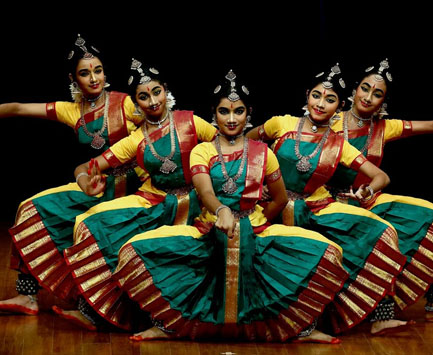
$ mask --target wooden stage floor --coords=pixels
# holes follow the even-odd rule
[[[245,343],[174,341],[158,341],[137,343],[129,341],[127,333],[99,333],[85,331],[57,317],[50,309],[53,304],[63,304],[43,290],[39,296],[41,311],[38,316],[31,316],[0,314],[0,354],[41,354],[45,355],[54,354],[84,354],[136,355],[140,354],[165,355],[173,354],[198,355],[224,354],[229,355],[247,355],[260,354],[264,355],[311,354],[353,355],[358,354],[415,354],[419,355],[433,354],[433,323],[424,322],[424,299],[397,316],[401,319],[413,319],[418,322],[408,330],[397,334],[385,336],[369,337],[369,324],[365,322],[356,328],[341,336],[342,343],[338,345],[309,344]],[[17,273],[8,268],[10,248],[10,239],[7,229],[11,223],[0,222],[0,299],[5,299],[17,295],[14,286]]]

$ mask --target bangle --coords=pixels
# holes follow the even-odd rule
[[[90,176],[85,172],[81,172],[83,173],[79,173],[76,177],[76,182],[78,185],[78,181],[81,176]]]
[[[373,196],[374,195],[374,191],[372,187],[370,185],[366,187],[367,191],[368,189],[370,193],[370,196],[362,199],[363,202],[369,201]]]
[[[223,204],[222,204],[216,209],[214,214],[218,217],[218,214],[220,210],[224,208],[228,208],[230,209],[229,207]]]

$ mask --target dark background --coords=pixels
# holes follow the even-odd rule
[[[111,84],[110,90],[125,91],[132,56],[158,69],[165,78],[177,101],[176,108],[191,110],[205,119],[211,119],[209,99],[215,86],[221,81],[229,69],[233,69],[241,82],[248,87],[254,100],[253,124],[257,125],[276,114],[300,115],[305,101],[305,92],[311,77],[339,62],[348,86],[355,78],[357,73],[371,65],[377,65],[384,57],[389,59],[394,80],[393,92],[388,104],[391,117],[412,120],[432,120],[430,108],[432,79],[430,13],[425,1],[420,5],[414,1],[399,6],[390,1],[316,1],[277,3],[272,2],[250,3],[220,2],[184,3],[175,6],[168,3],[120,3],[107,14],[105,3],[70,3],[63,11],[52,13],[53,9],[31,8],[20,6],[3,12],[4,21],[0,22],[0,102],[45,102],[70,100],[68,72],[66,68],[66,58],[78,34],[101,51],[108,80]],[[83,161],[73,129],[56,122],[21,117],[1,119],[0,126],[1,175],[2,198],[0,219],[12,222],[19,202],[42,190],[73,181],[73,169]],[[433,136],[415,137],[388,143],[382,167],[392,178],[387,192],[415,196],[433,201],[433,189],[430,184],[431,142]]]

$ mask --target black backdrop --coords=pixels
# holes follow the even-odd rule
[[[163,74],[177,101],[176,108],[193,110],[203,118],[210,119],[209,96],[230,68],[250,90],[254,99],[253,123],[258,124],[276,114],[301,114],[308,82],[312,76],[339,61],[347,83],[351,83],[353,74],[385,58],[389,59],[395,83],[388,110],[392,117],[413,120],[431,120],[429,92],[432,81],[430,54],[431,38],[427,5],[420,7],[416,3],[397,5],[387,1],[375,3],[366,1],[346,2],[318,0],[292,4],[261,3],[256,6],[220,2],[195,5],[171,5],[167,3],[121,4],[108,15],[102,11],[102,3],[72,4],[59,13],[50,13],[52,9],[18,8],[3,12],[4,21],[0,22],[0,102],[48,102],[69,99],[66,58],[78,33],[103,53],[107,76],[112,90],[125,91],[131,57],[135,57],[156,68]],[[0,121],[0,147],[2,167],[0,179],[2,189],[1,218],[11,222],[19,202],[40,191],[72,181],[74,167],[83,161],[73,130],[59,123],[29,118],[7,118]],[[433,201],[433,189],[430,184],[430,142],[433,136],[419,136],[387,144],[382,168],[391,176],[391,184],[385,191],[421,197]]]

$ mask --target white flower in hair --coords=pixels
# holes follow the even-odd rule
[[[167,110],[172,110],[176,103],[176,101],[174,97],[170,91],[167,91],[166,96],[167,97],[166,106],[169,109]]]

